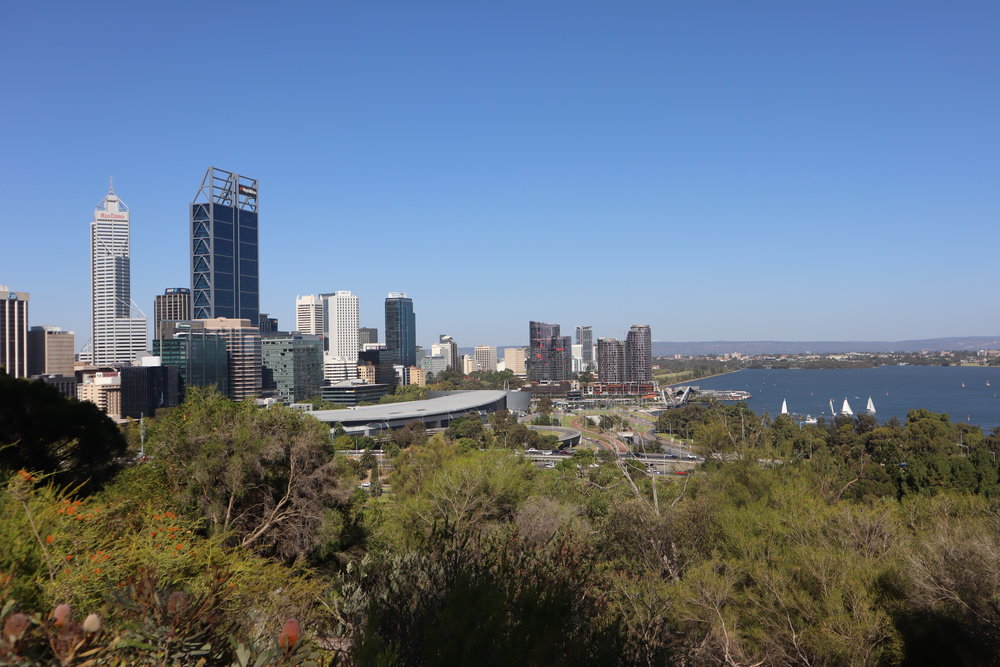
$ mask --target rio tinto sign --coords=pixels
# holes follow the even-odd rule
[[[125,213],[115,212],[97,211],[95,220],[128,221],[128,214]]]

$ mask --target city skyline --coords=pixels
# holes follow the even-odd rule
[[[71,6],[52,17],[39,7],[17,5],[0,29],[0,52],[10,64],[0,81],[32,102],[0,109],[10,139],[0,163],[0,195],[36,202],[29,224],[10,212],[3,225],[8,252],[0,282],[32,295],[31,323],[76,331],[78,348],[90,339],[85,243],[88,208],[109,174],[132,209],[132,298],[149,314],[155,294],[190,283],[188,209],[198,177],[213,163],[261,179],[260,308],[292,329],[295,295],[349,289],[361,299],[360,325],[381,327],[384,293],[405,290],[420,307],[417,343],[427,347],[438,331],[449,331],[462,346],[524,344],[524,321],[593,326],[594,338],[620,335],[621,322],[649,322],[661,341],[754,340],[895,340],[998,334],[1000,313],[982,298],[993,279],[990,249],[1000,238],[1000,168],[992,158],[1000,144],[993,120],[1000,112],[1000,92],[983,84],[999,59],[1000,6],[974,1],[958,9],[891,2],[875,7],[847,2],[835,7],[722,4],[716,7],[601,6],[408,7],[314,7],[282,17],[256,7],[240,13],[216,46],[239,52],[244,63],[232,83],[255,91],[256,105],[236,106],[225,122],[213,122],[204,107],[186,103],[196,93],[198,57],[182,40],[188,8],[184,2],[163,8]],[[367,253],[329,253],[344,241],[363,241],[367,232],[399,241],[380,247],[380,272],[372,272]],[[528,261],[535,246],[566,260],[556,280],[545,283]],[[89,46],[89,39],[111,23],[125,58]],[[115,89],[98,104],[67,104],[93,98],[92,81],[112,77]],[[36,175],[59,163],[58,187]],[[223,20],[222,8],[207,8],[205,20]],[[458,253],[455,241],[488,251]]]

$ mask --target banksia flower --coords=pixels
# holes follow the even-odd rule
[[[284,649],[290,649],[299,641],[300,635],[300,625],[298,619],[291,618],[287,620],[279,637],[279,646]]]
[[[61,629],[70,620],[71,614],[71,607],[67,604],[59,604],[53,611],[50,618],[52,621],[54,626]]]
[[[100,617],[96,613],[92,613],[87,616],[82,626],[84,631],[88,633],[96,633],[101,630],[102,624]]]
[[[28,616],[22,613],[16,613],[7,618],[3,626],[3,637],[11,644],[16,643],[25,633],[30,625],[30,620]]]

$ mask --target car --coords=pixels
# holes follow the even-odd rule
[[[679,475],[687,475],[691,472],[687,470],[676,470],[675,469],[674,474]]]
[[[678,459],[678,455],[673,453],[668,453],[666,456],[666,458],[671,459]]]
[[[366,488],[370,487],[372,483],[368,482],[363,482],[361,485],[361,487]]]
[[[530,448],[525,451],[529,454],[540,454],[541,452],[540,450],[532,448]]]
[[[685,457],[685,459],[690,460],[697,460],[697,456],[689,454],[688,453]]]

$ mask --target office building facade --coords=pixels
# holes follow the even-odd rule
[[[459,353],[457,344],[453,338],[449,335],[441,334],[439,337],[439,343],[432,345],[432,355],[439,355],[445,358],[447,365],[447,370],[458,371],[463,371],[462,361]]]
[[[272,392],[283,403],[288,404],[298,402],[319,395],[323,382],[323,343],[320,336],[296,336],[265,337],[262,341],[263,390]]]
[[[29,293],[12,291],[5,286],[0,286],[0,367],[4,368],[7,374],[16,378],[28,378],[29,347],[28,336],[28,311]]]
[[[524,377],[527,375],[526,360],[526,353],[524,348],[504,348],[504,363],[505,369],[511,371],[518,377]]]
[[[130,291],[130,211],[110,187],[108,193],[97,206],[90,224],[92,333],[90,359],[96,365],[132,363],[147,347],[147,319],[132,301]]]
[[[378,344],[378,328],[363,327],[359,327],[359,343],[360,349],[364,349],[366,345]]]
[[[60,327],[44,326],[35,326],[30,329],[28,334],[29,342],[28,374],[32,376],[37,375],[55,375],[70,376],[74,375],[75,338],[74,331],[63,331]]]
[[[356,377],[359,348],[359,299],[349,291],[343,290],[320,295],[324,302],[324,379],[331,382],[338,382]]]
[[[188,387],[213,387],[226,396],[231,396],[229,380],[229,365],[226,338],[217,331],[206,331],[201,324],[189,321],[176,321],[169,330],[165,327],[163,336],[153,341],[153,353],[160,357],[162,365],[177,367],[180,380],[180,398],[183,400]]]
[[[218,318],[245,319],[257,327],[259,315],[258,181],[210,166],[190,208],[191,264],[192,318],[206,320]]]
[[[177,406],[180,398],[179,377],[178,368],[171,366],[157,365],[151,366],[143,365],[139,366],[123,367],[120,371],[120,417],[138,419],[138,418],[155,416],[157,410]]]
[[[409,367],[416,364],[416,340],[415,317],[412,300],[405,293],[397,292],[389,292],[385,302],[385,333],[387,349],[395,355],[396,363]]]
[[[477,363],[479,371],[490,371],[495,372],[497,369],[497,348],[494,346],[476,346],[474,349],[474,357]]]
[[[296,322],[295,331],[304,335],[323,335],[324,327],[324,300],[318,295],[296,296],[295,308],[296,312]]]
[[[191,303],[191,290],[187,288],[166,288],[163,295],[156,295],[154,299],[154,322],[153,335],[154,339],[161,337],[161,322],[168,321],[187,321],[192,318]]]

